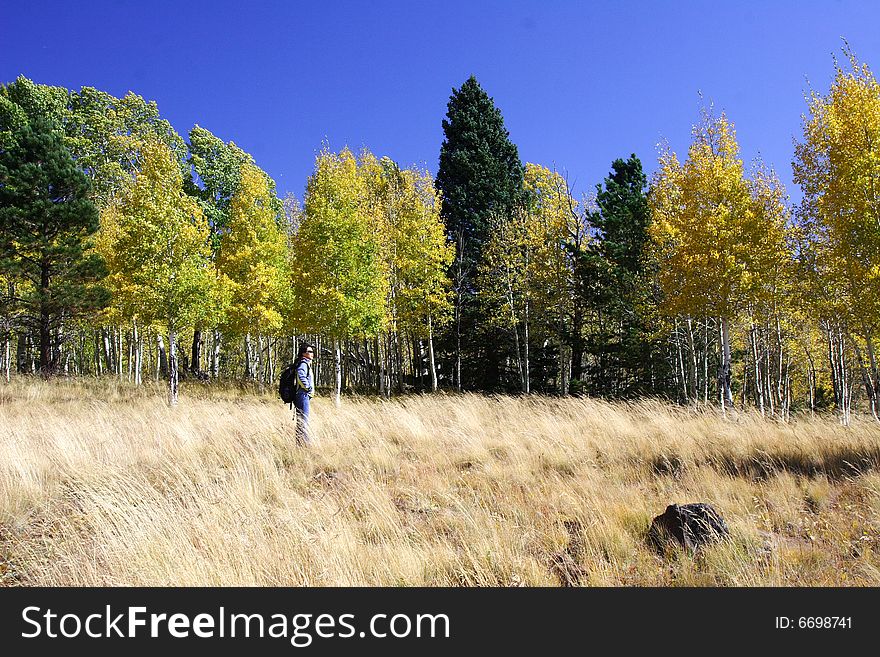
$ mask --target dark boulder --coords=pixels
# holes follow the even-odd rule
[[[662,515],[655,517],[648,531],[647,539],[649,544],[657,550],[662,552],[672,543],[689,550],[695,550],[702,545],[728,537],[729,533],[728,527],[720,515],[711,505],[704,503],[683,504],[670,504]]]

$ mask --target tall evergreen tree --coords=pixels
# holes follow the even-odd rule
[[[28,122],[14,126],[0,126],[10,136],[0,147],[0,269],[6,278],[24,280],[23,293],[12,301],[23,308],[29,324],[39,332],[39,368],[44,375],[52,374],[57,365],[56,358],[61,337],[58,330],[62,321],[99,308],[107,302],[107,291],[95,284],[105,275],[105,266],[100,256],[89,250],[91,237],[99,227],[99,215],[96,206],[89,199],[90,186],[88,178],[73,161],[60,136],[46,119],[35,117]]]
[[[447,116],[442,122],[445,138],[441,146],[436,184],[443,197],[442,214],[449,239],[457,246],[451,274],[455,295],[455,317],[447,337],[454,357],[453,378],[457,388],[470,387],[490,388],[498,385],[500,378],[500,354],[497,340],[489,333],[493,330],[480,321],[476,286],[476,270],[489,239],[493,218],[511,216],[515,207],[523,203],[525,194],[523,186],[524,169],[515,145],[511,142],[500,111],[472,75],[459,89],[454,89],[447,107]],[[463,382],[462,372],[470,378]]]
[[[588,343],[591,360],[589,390],[599,394],[615,396],[661,392],[663,361],[659,354],[659,345],[651,339],[648,313],[652,304],[651,283],[645,272],[645,247],[649,240],[648,229],[650,213],[647,197],[647,180],[638,157],[633,154],[627,160],[617,159],[612,164],[612,169],[602,185],[597,185],[596,210],[590,214],[589,221],[596,231],[595,238],[582,254],[583,263],[578,271],[589,278],[580,287],[586,295],[584,300],[596,314],[596,329]]]

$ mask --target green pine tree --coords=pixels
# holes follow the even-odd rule
[[[524,169],[515,146],[511,141],[500,111],[472,75],[459,89],[454,89],[447,107],[447,115],[442,124],[445,138],[441,146],[436,184],[444,199],[441,212],[449,239],[457,248],[451,271],[455,295],[455,316],[444,341],[454,360],[452,368],[456,388],[470,387],[491,388],[500,384],[500,351],[497,339],[493,339],[492,328],[482,321],[477,301],[476,271],[490,237],[493,218],[510,216],[516,207],[524,202]]]
[[[60,136],[46,119],[35,117],[26,123],[0,127],[12,137],[0,145],[0,269],[6,277],[24,282],[22,295],[13,302],[22,307],[29,324],[39,333],[40,371],[47,376],[54,372],[62,332],[57,330],[62,322],[103,307],[108,302],[108,292],[97,284],[106,273],[103,259],[90,249],[92,236],[99,227],[99,212],[89,199],[90,185],[87,177],[72,159]]]
[[[618,159],[612,163],[612,169],[602,185],[597,186],[596,211],[590,214],[589,221],[596,231],[595,237],[581,256],[579,272],[584,279],[580,288],[583,292],[585,305],[595,314],[595,328],[587,343],[590,360],[587,389],[597,394],[616,397],[660,392],[665,369],[658,345],[650,330],[650,309],[657,302],[652,296],[652,286],[646,272],[645,247],[649,240],[648,229],[650,213],[647,197],[647,180],[638,157],[633,154],[626,160]]]

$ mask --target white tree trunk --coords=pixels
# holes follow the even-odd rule
[[[11,352],[10,343],[11,341],[9,335],[7,335],[4,341],[4,365],[5,379],[8,384],[11,376],[10,372],[11,364]]]
[[[334,339],[335,381],[335,387],[334,402],[337,407],[340,405],[341,390],[342,384],[342,360],[340,339]]]
[[[690,375],[692,392],[691,397],[696,405],[698,402],[698,379],[697,375],[698,369],[698,362],[693,331],[693,321],[690,315],[687,319],[687,337],[691,358],[691,370]]]
[[[117,329],[115,334],[117,343],[117,369],[118,377],[120,381],[123,379],[123,375],[124,369],[122,361],[123,347],[123,333],[121,328]]]
[[[221,336],[219,330],[213,330],[213,339],[211,365],[211,374],[212,378],[217,378],[219,375],[219,367],[221,343]]]
[[[245,379],[253,378],[253,366],[252,361],[251,344],[250,335],[249,333],[245,335]]]
[[[429,315],[428,322],[429,335],[428,337],[429,359],[431,374],[431,386],[432,392],[436,392],[438,388],[437,374],[436,372],[435,357],[433,339],[432,320]]]
[[[127,342],[128,342],[128,350],[127,369],[126,367],[127,375],[127,380],[129,383],[132,381],[134,364],[134,353],[135,347],[134,343],[135,341],[133,335],[129,333]]]
[[[383,355],[381,345],[383,341],[377,336],[375,339],[375,350],[376,364],[378,369],[377,392],[378,396],[385,396],[385,359]]]
[[[135,346],[134,384],[138,386],[142,384],[142,351],[143,353],[142,337],[138,330],[136,320],[133,320],[133,338]]]
[[[524,336],[524,391],[525,394],[530,394],[530,378],[529,355],[529,305],[527,300],[525,307]]]
[[[174,329],[169,327],[168,371],[169,381],[169,404],[174,407],[178,402],[178,366],[176,348],[176,335]]]
[[[755,388],[757,400],[762,417],[765,417],[765,409],[763,387],[760,372],[757,343],[757,329],[756,325],[752,324],[750,332],[752,351],[754,366]]]
[[[722,351],[722,359],[721,370],[719,376],[719,385],[722,411],[726,413],[727,408],[732,408],[731,378],[732,374],[731,352],[728,319],[723,316],[720,320]]]
[[[272,353],[273,340],[271,337],[267,337],[267,362],[268,378],[268,382],[273,382],[275,379],[275,361],[273,360]]]

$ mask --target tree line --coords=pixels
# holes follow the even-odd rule
[[[684,158],[663,145],[650,182],[636,154],[616,160],[595,192],[576,198],[563,173],[521,160],[497,106],[473,76],[452,92],[446,109],[437,175],[362,151],[319,151],[303,200],[278,196],[274,182],[244,150],[197,125],[183,139],[154,105],[131,92],[121,99],[88,87],[77,91],[37,84],[23,77],[0,87],[0,328],[3,372],[119,377],[139,384],[145,377],[166,378],[173,404],[179,376],[273,382],[302,339],[317,345],[316,380],[338,398],[344,390],[386,395],[445,389],[634,398],[651,395],[686,403],[717,403],[723,411],[749,406],[784,420],[794,411],[835,410],[845,423],[859,405],[877,417],[880,376],[874,344],[880,300],[880,88],[868,67],[847,50],[827,93],[810,92],[792,167],[804,200],[793,206],[772,168],[759,161],[746,165],[740,155],[733,123],[725,114],[703,108]]]

